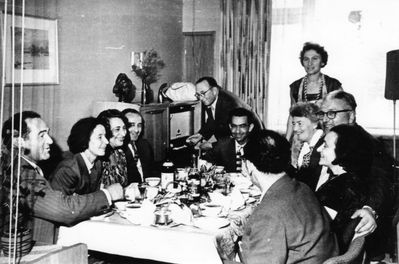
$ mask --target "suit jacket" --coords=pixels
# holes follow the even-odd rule
[[[251,110],[251,108],[236,95],[228,91],[219,88],[219,92],[218,99],[216,105],[215,111],[214,122],[210,122],[206,119],[205,122],[202,126],[199,132],[203,137],[207,140],[213,136],[214,134],[217,140],[223,137],[230,136],[230,130],[228,124],[228,120],[230,111],[236,108],[241,107]],[[254,127],[254,131],[256,131],[264,127],[264,126],[257,114],[252,111],[255,120]],[[203,117],[205,112],[203,110]]]
[[[56,225],[72,225],[87,219],[92,216],[100,214],[109,208],[107,197],[103,191],[98,191],[84,195],[66,195],[59,191],[54,190],[46,179],[31,165],[23,159],[21,159],[20,172],[20,210],[27,221],[27,226],[33,230],[33,237],[36,242],[51,243],[55,242],[55,235]],[[14,177],[17,176],[18,166],[14,166]],[[9,188],[2,193],[8,198]],[[6,179],[6,185],[10,186],[10,178]],[[17,161],[13,164],[18,164]],[[8,223],[3,224],[8,225]]]
[[[154,163],[154,156],[152,146],[146,139],[140,138],[136,142],[135,141],[136,145],[143,172],[143,178],[151,177],[155,176]],[[141,182],[141,177],[137,168],[137,164],[129,147],[125,147],[125,151],[127,163],[127,169],[128,179],[129,183],[136,182]]]
[[[392,234],[391,230],[394,205],[394,185],[395,187],[392,166],[394,163],[392,156],[387,153],[383,144],[383,143],[371,135],[361,127],[360,127],[366,135],[371,140],[373,149],[373,160],[370,173],[368,175],[364,175],[368,189],[368,199],[364,205],[368,205],[376,211],[379,217],[377,219],[377,229],[371,234],[366,237],[366,243],[365,247],[367,255],[372,258],[374,256],[380,256],[386,252],[387,238],[387,234]]]
[[[328,216],[309,187],[287,176],[283,176],[269,188],[260,203],[254,210],[249,219],[244,232],[242,243],[244,263],[248,264],[265,263],[271,263],[275,264],[284,263],[311,263],[318,264],[331,257],[337,255],[338,251],[334,234],[331,231]]]
[[[59,190],[68,195],[75,193],[80,194],[85,194],[94,192],[99,190],[100,186],[101,179],[102,173],[101,162],[100,160],[96,160],[90,174],[89,173],[84,160],[80,153],[74,155],[70,158],[63,160],[57,167],[50,178],[50,183],[54,190]]]
[[[295,175],[296,179],[300,181],[301,181],[305,183],[314,191],[316,190],[317,184],[321,173],[322,167],[319,163],[320,158],[320,154],[321,153],[316,150],[323,144],[323,141],[324,137],[321,137],[318,142],[314,145],[310,158],[310,162],[308,167],[306,168],[302,168],[302,167],[296,170]]]
[[[235,172],[236,170],[236,159],[235,140],[230,137],[226,137],[219,140],[212,149],[205,154],[204,159],[208,161],[217,165],[224,166],[226,172]]]

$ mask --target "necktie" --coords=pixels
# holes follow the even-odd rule
[[[134,143],[130,144],[132,145],[132,148],[134,152],[133,157],[133,159],[137,162],[139,158],[139,157],[136,145]]]
[[[211,107],[207,107],[206,110],[206,111],[208,118],[207,117],[208,122],[213,122],[214,120],[212,109]]]
[[[242,168],[242,149],[243,148],[239,147],[236,153],[236,170],[237,172],[241,172]]]

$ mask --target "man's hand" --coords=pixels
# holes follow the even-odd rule
[[[119,200],[124,198],[124,191],[122,187],[119,183],[116,183],[111,185],[104,189],[106,189],[107,190],[111,197],[111,200],[114,201]]]
[[[212,149],[212,143],[211,143],[207,141],[202,143],[201,143],[199,147],[200,147],[200,149],[204,151],[208,151],[208,150]]]
[[[377,224],[373,214],[370,209],[366,208],[361,208],[363,209],[359,209],[350,217],[353,219],[357,217],[361,217],[361,220],[356,227],[355,230],[356,235],[360,236],[365,235],[367,235],[373,232],[377,228]]]
[[[191,145],[195,145],[204,137],[201,134],[197,133],[191,136],[186,139],[186,143],[189,143]]]

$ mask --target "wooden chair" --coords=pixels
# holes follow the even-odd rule
[[[49,253],[32,261],[28,262],[30,264],[72,264],[70,263],[77,264],[88,264],[88,250],[86,244],[79,243],[68,247],[63,247],[60,249]]]
[[[365,235],[357,237],[354,231],[361,219],[357,218],[351,220],[346,226],[341,238],[344,243],[349,245],[345,253],[341,255],[328,259],[322,264],[358,264],[363,263],[364,248],[365,240]]]

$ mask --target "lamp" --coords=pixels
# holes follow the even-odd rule
[[[387,52],[387,62],[386,75],[385,94],[385,98],[389,100],[393,100],[393,159],[394,157],[393,166],[393,173],[395,184],[395,193],[398,189],[398,185],[399,181],[397,178],[396,173],[397,166],[396,165],[396,100],[399,99],[399,50],[394,50]],[[396,248],[396,256],[398,256],[399,248],[398,238],[399,236],[399,228],[396,226],[396,239],[395,241],[396,245],[395,250]],[[393,222],[395,223],[399,216],[399,210],[396,210]],[[398,204],[398,201],[395,202]]]

